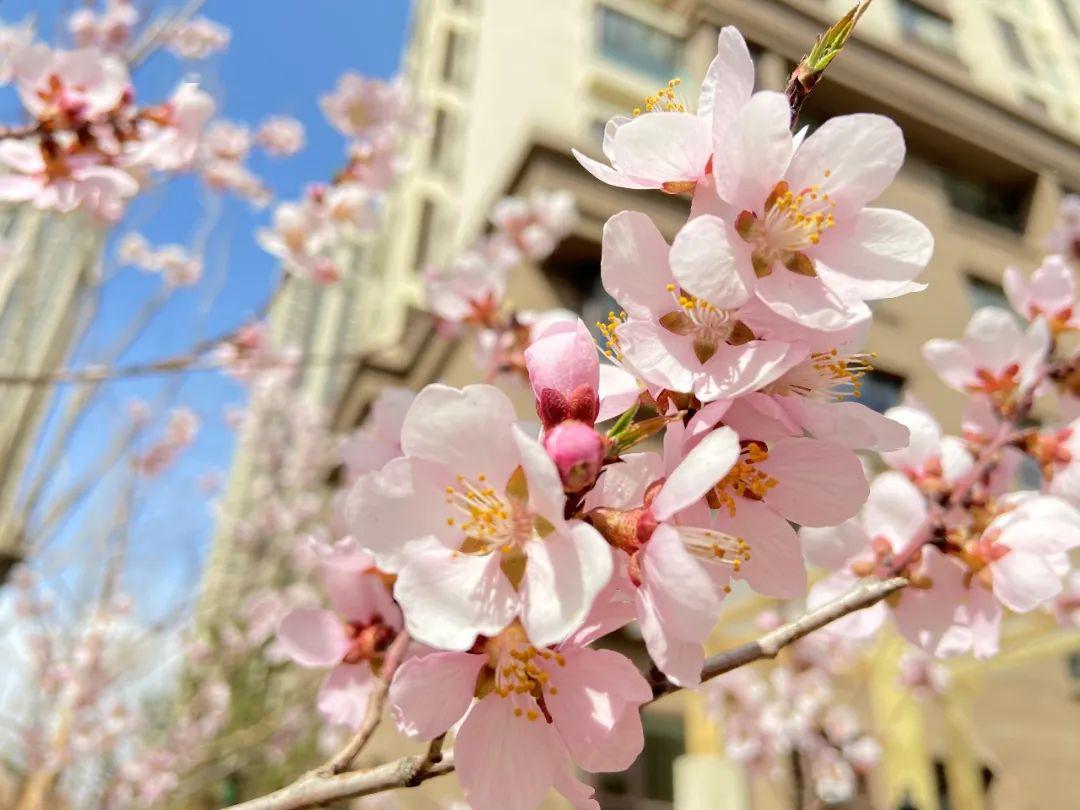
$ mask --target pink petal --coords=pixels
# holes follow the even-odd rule
[[[868,486],[861,462],[851,450],[829,442],[804,438],[783,439],[769,446],[769,457],[756,466],[777,480],[777,484],[765,497],[766,504],[797,524],[814,527],[836,525],[854,516],[868,496]]]
[[[649,217],[641,213],[625,211],[610,218],[604,226],[602,242],[601,276],[604,288],[631,317],[650,319],[654,311],[661,314],[674,305],[670,295],[665,287],[672,279],[668,264],[669,246]]]
[[[834,239],[823,239],[821,247],[813,256],[820,261],[818,272],[825,284],[847,300],[872,300],[893,297],[921,289],[926,285],[912,285],[913,280],[925,269],[933,254],[934,238],[927,227],[909,215],[899,211],[872,208],[863,210],[858,216],[852,233],[839,235]]]
[[[557,530],[562,531],[565,526],[564,511],[565,497],[559,471],[554,462],[540,442],[526,435],[516,424],[512,430],[512,436],[528,486],[529,510],[534,514],[542,516]]]
[[[637,189],[658,188],[662,181],[636,178],[601,163],[583,154],[576,149],[572,149],[573,156],[577,159],[581,166],[596,178],[609,185],[622,188]]]
[[[418,393],[405,418],[401,438],[402,449],[407,456],[451,467],[453,471],[474,478],[483,473],[492,482],[505,482],[517,464],[511,430],[518,418],[511,400],[499,389],[489,385],[472,385],[459,389],[440,384],[430,384]]]
[[[413,637],[426,644],[446,650],[468,650],[478,635],[494,636],[510,623],[517,611],[518,597],[500,569],[501,552],[479,556],[458,553],[436,545],[414,551],[396,580],[394,594],[404,611],[408,630]]]
[[[641,389],[635,376],[619,367],[605,363],[599,366],[599,389],[600,408],[596,418],[596,422],[602,422],[620,415],[632,407],[640,395]]]
[[[1016,612],[1027,612],[1050,600],[1062,590],[1061,578],[1044,556],[1014,549],[990,565],[993,581],[993,591],[996,598],[1006,607]]]
[[[722,427],[709,434],[695,447],[686,456],[674,471],[670,474],[651,505],[653,515],[659,520],[663,521],[701,498],[730,471],[738,457],[740,451],[738,435],[730,428]]]
[[[719,613],[722,596],[701,563],[687,551],[675,527],[662,523],[655,531],[646,545],[641,560],[643,585],[639,592],[639,602],[644,611],[639,616],[645,641],[654,662],[672,681],[682,686],[699,683],[702,652],[701,646],[715,625]]]
[[[364,718],[371,693],[375,685],[375,680],[367,661],[357,665],[337,665],[329,674],[322,684],[317,700],[318,709],[331,723],[347,725],[353,728],[359,727]]]
[[[279,624],[277,637],[283,651],[295,662],[308,667],[328,667],[339,663],[351,645],[345,634],[342,620],[333,612],[321,609],[297,609],[286,615]]]
[[[535,720],[528,720],[528,711],[537,712],[533,699],[517,695],[505,698],[492,694],[475,703],[458,732],[454,749],[458,779],[471,806],[479,809],[496,808],[503,810],[535,810],[555,780],[558,767],[565,761],[566,753],[552,726],[541,717]],[[515,716],[514,709],[522,709],[522,716]]]
[[[698,108],[698,115],[710,121],[714,142],[714,153],[723,151],[717,141],[723,134],[738,111],[750,98],[754,88],[755,74],[754,63],[742,34],[733,26],[724,26],[718,36],[717,53],[707,69],[702,85]]]
[[[739,571],[731,576],[745,580],[755,592],[778,599],[791,599],[805,595],[807,584],[806,565],[804,561],[798,536],[787,521],[779,516],[763,503],[746,499],[739,503],[734,517],[722,511],[718,514],[715,528],[745,539],[749,546],[751,559],[742,563]]]
[[[621,171],[635,177],[655,179],[661,182],[684,181],[695,181],[704,175],[712,153],[711,126],[696,116],[686,113],[652,113],[642,115],[619,127],[613,138],[614,162]]]
[[[752,278],[746,281],[739,273],[740,264],[745,265],[745,261],[740,262],[728,239],[727,226],[718,217],[700,216],[689,221],[679,232],[673,241],[670,253],[671,272],[682,289],[720,309],[735,309],[745,303],[749,297],[748,286],[753,283]]]
[[[837,570],[844,567],[855,557],[868,549],[871,540],[858,519],[851,519],[836,526],[820,528],[803,527],[798,532],[806,562],[831,570]]]
[[[738,112],[718,140],[722,147],[714,157],[713,175],[720,198],[739,209],[762,213],[766,199],[778,182],[783,178],[793,154],[793,143],[790,128],[790,105],[782,93],[763,91],[754,94]]]
[[[557,730],[572,758],[583,769],[594,772],[623,770],[631,765],[641,752],[644,742],[639,711],[640,705],[652,698],[651,688],[629,659],[614,651],[577,648],[563,650],[565,666],[546,668],[556,692],[544,696]]]
[[[605,467],[596,485],[587,497],[585,505],[587,509],[605,506],[617,509],[631,509],[641,507],[645,492],[650,485],[664,476],[664,465],[659,455],[655,453],[631,453],[621,457],[621,463]]]
[[[558,323],[545,330],[524,352],[525,361],[534,395],[539,399],[544,388],[560,392],[567,400],[580,387],[596,392],[599,385],[599,361],[596,345],[587,327],[579,320],[572,324]]]
[[[593,527],[580,521],[571,521],[568,533],[554,533],[541,540],[530,543],[527,548],[528,560],[521,589],[522,607],[522,622],[533,645],[544,646],[563,641],[584,621],[598,595],[611,578],[613,565],[611,549]]]
[[[465,715],[473,699],[478,675],[487,658],[483,655],[453,652],[433,652],[404,662],[396,672],[389,691],[389,703],[392,714],[400,731],[413,739],[430,740],[444,732]]]
[[[778,267],[769,275],[758,280],[755,290],[762,302],[779,315],[811,329],[830,331],[842,330],[862,321],[866,317],[867,307],[859,302],[847,302],[827,288],[820,279],[803,276]]]
[[[923,548],[923,564],[920,571],[932,581],[932,587],[925,589],[907,588],[902,592],[893,612],[897,627],[905,637],[933,655],[940,655],[942,645],[950,642],[949,630],[953,627],[956,610],[965,592],[963,583],[964,569],[959,562],[946,556],[931,545]]]
[[[903,162],[905,151],[903,134],[896,124],[884,116],[868,114],[855,114],[832,118],[807,137],[791,161],[787,177],[792,188],[797,190],[817,184],[819,193],[828,193],[837,203],[837,217],[858,210],[879,196],[891,183]]]
[[[889,540],[895,550],[899,550],[910,539],[924,522],[927,512],[926,502],[919,489],[904,475],[898,472],[885,472],[875,478],[870,487],[864,513],[864,526],[876,536],[880,535]]]
[[[816,438],[826,439],[852,449],[867,449],[881,451],[893,451],[907,446],[909,441],[909,431],[907,427],[857,402],[823,402],[801,397],[785,397],[786,400],[796,400],[801,410],[801,422],[806,431]]]

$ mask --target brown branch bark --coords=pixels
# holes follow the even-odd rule
[[[408,633],[403,631],[394,639],[384,658],[377,684],[368,701],[364,718],[360,726],[352,737],[341,750],[317,771],[321,774],[338,774],[348,769],[359,754],[368,743],[380,724],[390,685],[394,674],[402,659],[410,641]]]
[[[453,751],[442,753],[443,736],[433,740],[425,754],[408,756],[365,770],[329,774],[327,768],[339,759],[343,759],[361,735],[359,730],[347,747],[324,767],[306,774],[293,783],[271,794],[233,806],[232,810],[299,810],[403,787],[413,787],[427,780],[454,771]],[[907,579],[894,578],[886,580],[865,580],[847,594],[751,642],[720,653],[707,659],[702,671],[702,682],[755,661],[774,657],[786,646],[844,616],[874,604],[907,585]],[[661,682],[650,675],[655,700],[680,688],[665,679]]]

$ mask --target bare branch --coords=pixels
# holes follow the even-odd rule
[[[402,631],[395,639],[385,655],[377,683],[368,700],[365,716],[359,728],[345,746],[318,771],[322,774],[338,774],[347,770],[368,742],[380,724],[391,680],[408,646],[410,639],[407,632]]]
[[[232,810],[297,810],[399,788],[416,786],[429,779],[449,773],[454,769],[453,751],[442,753],[443,736],[434,739],[425,754],[407,756],[366,770],[340,773],[328,773],[328,769],[348,752],[361,737],[372,712],[371,704],[365,723],[342,752],[322,768],[309,772],[287,787],[262,797],[234,806]],[[903,577],[885,580],[865,580],[845,595],[751,642],[708,658],[702,670],[702,682],[758,660],[774,658],[782,649],[808,634],[858,610],[869,607],[909,584]],[[660,680],[650,675],[655,699],[681,689],[665,679]],[[380,714],[385,696],[384,690],[376,713]],[[360,743],[360,748],[370,737],[370,730]],[[349,756],[349,763],[355,758],[355,753]]]

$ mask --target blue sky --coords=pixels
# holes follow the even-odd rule
[[[200,63],[184,63],[161,51],[134,75],[138,99],[151,103],[167,96],[181,78],[194,78],[217,97],[221,116],[254,126],[269,114],[288,114],[300,119],[307,128],[307,147],[297,156],[282,160],[255,155],[250,164],[282,200],[297,196],[307,182],[326,178],[342,165],[343,139],[324,121],[317,101],[347,69],[374,76],[391,76],[397,71],[408,24],[410,0],[207,0],[202,14],[232,29],[232,43],[225,53]],[[242,402],[244,390],[218,374],[191,374],[176,388],[160,378],[112,384],[87,418],[61,468],[50,472],[57,492],[99,453],[124,420],[126,403],[139,396],[153,403],[175,402],[195,409],[204,421],[197,444],[167,476],[142,490],[127,578],[128,588],[144,598],[151,612],[190,589],[214,528],[208,502],[196,484],[203,472],[217,470],[226,476],[235,438],[223,419],[225,406]],[[267,298],[278,277],[277,263],[254,243],[253,231],[268,222],[273,208],[257,212],[241,200],[225,199],[215,214],[215,204],[192,178],[182,178],[136,202],[112,237],[136,228],[154,244],[205,239],[206,276],[197,287],[178,293],[158,320],[122,359],[126,363],[165,357],[182,351],[198,338],[221,333],[245,321]],[[161,282],[127,268],[105,287],[102,310],[72,365],[84,364],[112,342]],[[7,0],[0,8],[0,17],[8,24],[33,15],[45,37],[56,30],[61,10],[76,5],[70,0]],[[77,548],[87,542],[85,523],[77,519],[56,539],[57,548]],[[86,521],[111,511],[111,493],[107,481],[96,504],[90,501],[78,515]],[[12,121],[19,107],[9,88],[0,95],[0,121]],[[68,587],[77,592],[80,583],[71,571],[64,575]],[[111,266],[111,246],[106,252],[106,269]],[[153,572],[152,588],[147,587],[146,573]]]

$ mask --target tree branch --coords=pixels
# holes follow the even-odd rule
[[[348,754],[360,739],[358,752],[374,730],[364,732],[373,709],[369,703],[368,717],[349,744],[324,767],[310,772],[284,788],[268,795],[234,806],[231,810],[297,810],[399,788],[416,786],[427,780],[454,771],[453,751],[442,753],[443,735],[433,740],[425,754],[407,756],[366,770],[341,773],[328,772],[339,760],[351,762],[356,753]],[[707,658],[702,671],[702,682],[758,660],[774,658],[782,649],[808,634],[858,610],[869,607],[909,584],[903,577],[885,580],[864,580],[845,595],[746,644]],[[653,690],[653,700],[682,688],[667,681],[649,676]],[[385,696],[383,688],[376,713],[380,715]]]
[[[377,683],[368,700],[364,719],[354,735],[341,750],[317,771],[324,775],[335,775],[347,770],[368,742],[380,724],[390,684],[408,646],[410,639],[407,632],[403,631],[393,641],[385,655]]]

